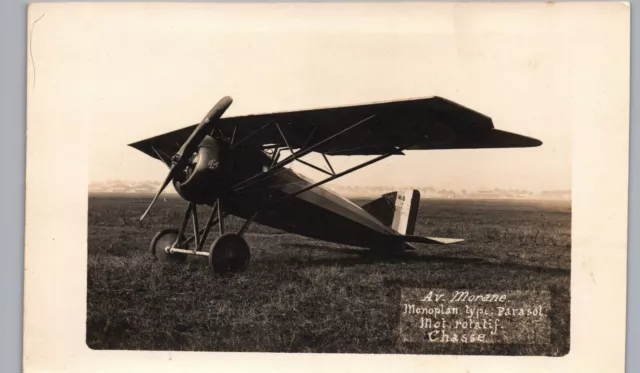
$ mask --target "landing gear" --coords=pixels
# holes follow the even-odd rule
[[[177,229],[164,229],[157,233],[151,241],[150,249],[153,256],[160,255],[170,260],[180,262],[186,259],[187,255],[179,252],[170,252],[169,249],[178,241],[183,242],[186,240],[182,235],[180,240],[178,240],[179,232]]]
[[[198,223],[197,205],[191,202],[186,211],[180,229],[165,229],[157,233],[152,240],[150,250],[153,255],[162,255],[168,259],[175,261],[184,261],[188,255],[208,256],[212,274],[224,275],[242,272],[247,269],[250,259],[250,248],[242,236],[257,214],[249,217],[237,233],[225,233],[224,220],[226,215],[222,211],[219,199],[213,206],[211,213],[204,228],[200,229]],[[219,236],[213,243],[208,251],[203,250],[208,233],[216,223],[219,227]],[[190,219],[193,224],[193,235],[187,238],[183,235]],[[188,247],[193,241],[195,245],[193,250]]]
[[[250,250],[248,245],[241,235],[232,233],[227,233],[218,237],[211,246],[209,253],[209,262],[212,272],[221,275],[242,272],[247,269],[250,259]]]

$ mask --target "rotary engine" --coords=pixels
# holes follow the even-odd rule
[[[196,152],[192,155],[183,171],[179,173],[173,181],[173,185],[181,197],[188,201],[198,204],[212,204],[215,200],[220,192],[223,188],[224,178],[222,177],[224,168],[221,161],[221,156],[224,152],[225,144],[222,140],[216,139],[207,134],[199,145]]]

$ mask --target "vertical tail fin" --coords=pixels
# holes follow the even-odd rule
[[[369,203],[362,206],[363,209],[400,234],[405,235],[412,235],[414,232],[418,211],[420,199],[420,194],[418,190],[406,190],[402,192],[394,192],[388,193],[377,199]]]
[[[407,190],[402,193],[398,193],[395,203],[395,209],[391,228],[402,235],[413,235],[415,228],[420,200],[420,194],[418,190]]]

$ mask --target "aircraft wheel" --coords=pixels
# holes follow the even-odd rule
[[[165,247],[170,247],[176,240],[178,236],[179,230],[170,228],[159,231],[154,237],[151,242],[150,248],[152,255],[156,256],[158,253],[167,259],[174,261],[184,261],[188,255],[181,253],[169,253],[165,251]],[[182,235],[181,240],[186,239]],[[181,247],[185,249],[188,249],[188,247]]]
[[[243,272],[248,266],[250,259],[250,250],[248,245],[242,236],[234,233],[228,233],[220,236],[215,240],[211,246],[209,254],[209,262],[212,272],[222,275],[233,273]]]

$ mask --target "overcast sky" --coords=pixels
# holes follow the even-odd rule
[[[319,6],[263,5],[258,13],[255,5],[217,6],[185,6],[180,9],[157,7],[90,8],[85,17],[65,18],[64,10],[47,14],[39,23],[31,45],[35,64],[41,61],[36,76],[43,86],[64,88],[65,99],[92,111],[88,141],[90,169],[89,181],[120,180],[162,180],[166,174],[165,165],[129,147],[129,143],[199,122],[216,101],[227,94],[235,99],[225,116],[354,104],[439,95],[490,116],[497,128],[537,138],[545,142],[540,148],[484,150],[412,151],[406,157],[393,157],[335,182],[341,185],[420,185],[454,189],[513,188],[534,190],[571,188],[571,100],[580,71],[572,68],[588,55],[594,35],[569,21],[570,11],[554,10],[554,5],[535,3],[525,12],[521,6],[496,10],[490,6],[442,4],[396,6],[392,9],[384,4],[353,8],[346,5],[340,13],[325,11]],[[333,157],[334,167],[341,169],[362,162],[362,157]],[[315,179],[319,174],[302,165],[295,168]]]

